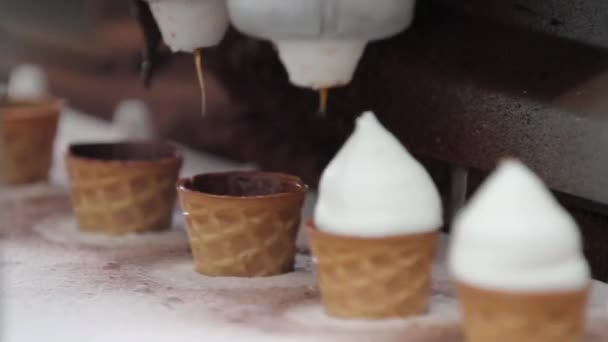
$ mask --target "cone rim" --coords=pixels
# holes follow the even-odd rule
[[[183,161],[183,157],[176,147],[172,144],[164,142],[145,140],[142,141],[128,140],[112,142],[76,142],[69,144],[66,150],[65,157],[68,161],[77,161],[90,164],[110,165],[133,166],[166,165],[176,164],[180,165]],[[148,151],[161,151],[163,156],[156,158],[143,159],[135,157],[113,158],[106,158],[84,155],[73,151],[78,148],[115,148],[120,147],[125,148],[132,147],[144,148]]]
[[[439,234],[439,228],[429,231],[395,235],[377,236],[363,236],[340,234],[326,232],[319,230],[314,221],[314,219],[309,219],[303,224],[309,237],[314,236],[321,238],[360,241],[373,241],[389,243],[405,240],[422,238],[427,237],[434,236]]]
[[[227,171],[223,172],[213,172],[197,174],[190,177],[182,178],[177,181],[176,187],[179,193],[188,194],[202,198],[218,199],[239,200],[245,201],[284,198],[301,195],[305,195],[309,188],[300,177],[286,173],[259,171]],[[254,195],[244,196],[215,194],[189,188],[188,185],[197,178],[210,176],[217,177],[226,177],[232,175],[243,175],[248,176],[261,175],[273,177],[287,181],[292,184],[295,185],[294,190],[261,195]]]
[[[47,96],[36,99],[13,99],[6,97],[0,97],[0,119],[5,122],[17,122],[26,121],[34,119],[59,116],[61,109],[65,106],[66,102],[64,99],[52,96]]]

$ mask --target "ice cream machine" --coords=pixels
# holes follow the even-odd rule
[[[319,112],[325,113],[329,89],[345,85],[351,81],[368,42],[390,37],[406,29],[412,22],[415,4],[415,0],[381,0],[372,2],[365,0],[316,0],[310,1],[290,0],[148,0],[149,6],[165,44],[174,52],[182,51],[194,53],[205,111],[205,95],[202,62],[203,49],[215,45],[220,42],[230,23],[247,35],[272,42],[292,84],[299,87],[314,89],[319,92]]]

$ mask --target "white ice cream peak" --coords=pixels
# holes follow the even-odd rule
[[[156,135],[152,113],[146,103],[138,99],[128,99],[120,102],[115,109],[112,124],[112,129],[116,131],[119,135],[127,136],[131,139],[138,140],[156,139]]]
[[[572,218],[558,203],[539,178],[517,160],[509,160],[501,163],[497,169],[479,189],[467,207],[463,209],[454,224],[454,230],[449,262],[452,274],[457,280],[477,286],[500,290],[519,291],[540,291],[578,289],[588,285],[589,279],[589,269],[582,253],[581,238],[576,224]]]
[[[314,215],[315,223],[319,230],[331,233],[367,237],[380,237],[425,232],[437,230],[442,224],[442,210],[440,196],[431,178],[422,165],[414,159],[395,137],[383,127],[371,112],[367,112],[357,119],[355,130],[325,170],[320,181],[319,196]]]
[[[164,42],[170,47],[173,52],[183,51],[184,52],[192,52],[198,48],[210,47],[218,44],[224,36],[226,31],[229,26],[229,22],[226,5],[226,0],[148,0],[152,12],[161,32]]]
[[[27,64],[23,64],[14,68],[11,72],[8,85],[7,94],[9,98],[20,100],[33,100],[43,98],[48,96],[48,82],[45,72],[39,66]]]

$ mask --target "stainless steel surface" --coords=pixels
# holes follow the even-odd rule
[[[455,166],[451,168],[451,186],[449,206],[450,220],[454,218],[458,211],[463,208],[466,203],[468,192],[468,171],[463,167],[459,166]]]

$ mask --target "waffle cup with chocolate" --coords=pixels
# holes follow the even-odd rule
[[[580,290],[560,291],[552,293],[522,293],[491,290],[481,288],[459,282],[457,284],[458,294],[463,312],[466,340],[470,342],[484,342],[488,341],[499,342],[579,342],[584,340],[586,304],[589,292],[589,287]]]
[[[182,209],[187,222],[187,229],[197,272],[211,276],[231,276],[246,277],[269,276],[288,272],[293,269],[295,254],[295,241],[301,218],[301,210],[305,197],[307,187],[299,178],[284,174],[260,172],[225,172],[199,175],[189,179],[183,179],[177,184]]]
[[[63,101],[51,98],[36,100],[24,101],[0,100],[0,184],[23,184],[46,180],[52,163],[53,147],[60,113],[63,105]]]
[[[182,162],[182,158],[172,146],[160,143],[137,143],[126,142],[122,143],[82,144],[70,145],[66,160],[70,183],[73,208],[81,230],[85,231],[112,234],[123,234],[137,232],[158,231],[170,228],[176,194],[175,185]]]
[[[311,220],[306,225],[312,252],[316,260],[316,271],[324,308],[329,315],[344,318],[377,319],[412,316],[423,313],[427,310],[430,296],[431,270],[438,238],[438,231],[380,238],[369,238],[329,234],[318,230]]]

